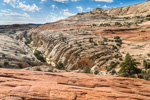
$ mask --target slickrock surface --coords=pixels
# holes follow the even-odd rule
[[[138,79],[134,79],[118,77],[114,77],[104,76],[94,75],[79,73],[73,73],[69,72],[61,73],[38,72],[34,71],[19,70],[5,69],[0,69],[0,100],[150,100],[150,81],[147,81]]]

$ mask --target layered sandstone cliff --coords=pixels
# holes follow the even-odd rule
[[[111,15],[133,15],[140,14],[141,15],[146,14],[150,14],[150,1],[148,0],[148,2],[146,2],[142,3],[129,6],[123,7],[117,7],[109,9],[95,9],[91,12],[94,14],[100,14],[105,13]]]
[[[33,42],[33,46],[37,48],[38,50],[42,51],[47,60],[47,62],[53,65],[54,67],[57,63],[61,62],[64,64],[65,68],[70,70],[82,68],[87,67],[91,68],[95,66],[100,68],[100,67],[106,63],[107,65],[108,60],[116,59],[116,55],[115,57],[116,54],[118,59],[120,56],[118,50],[119,46],[115,45],[117,44],[115,41],[109,40],[101,35],[97,35],[93,34],[92,29],[88,29],[89,26],[84,27],[80,28],[76,27],[79,25],[67,25],[60,23],[53,23],[49,24],[43,25],[34,30],[29,33],[32,34]],[[60,27],[59,28],[59,29],[56,28]]]

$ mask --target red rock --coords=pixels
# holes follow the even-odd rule
[[[103,76],[95,75],[80,73],[64,72],[66,73],[52,73],[46,72],[30,71],[22,70],[4,69],[0,69],[0,100],[150,100],[150,81],[146,81],[141,79],[137,79],[118,77]]]

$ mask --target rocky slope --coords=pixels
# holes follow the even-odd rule
[[[24,68],[30,66],[37,61],[38,62],[36,58],[33,54],[33,53],[24,43],[24,42],[19,41],[15,39],[13,38],[15,37],[11,37],[6,35],[0,34],[0,67],[18,68]]]
[[[148,81],[138,79],[134,79],[117,77],[113,77],[94,75],[78,73],[57,73],[39,72],[33,71],[18,70],[0,69],[0,100],[149,100],[150,98],[150,82]]]
[[[100,14],[104,13],[110,15],[133,15],[131,16],[139,15],[150,14],[150,1],[149,1],[142,3],[128,6],[124,7],[117,7],[109,9],[95,9],[89,13],[93,14]]]
[[[34,30],[30,31],[31,32],[27,34],[31,34],[33,39],[33,47],[35,47],[39,50],[42,51],[47,60],[47,62],[54,66],[58,63],[61,62],[63,63],[66,69],[71,70],[75,70],[81,68],[81,69],[85,67],[94,68],[94,69],[98,67],[101,68],[102,64],[103,65],[105,65],[105,66],[101,69],[106,69],[106,65],[104,64],[106,64],[110,63],[111,60],[116,60],[120,57],[118,50],[118,48],[121,48],[116,44],[121,44],[112,40],[114,39],[110,39],[110,40],[106,38],[101,35],[94,35],[92,29],[89,29],[87,28],[91,26],[85,26],[78,28],[78,25],[65,25],[61,23],[52,23],[50,24],[43,25]],[[107,60],[110,59],[109,61]]]
[[[108,14],[117,15],[131,15],[129,14],[134,15],[138,14],[142,15],[146,14],[150,14],[150,1],[149,1],[147,2],[146,2],[138,4],[125,7],[118,7],[106,10],[104,11]]]

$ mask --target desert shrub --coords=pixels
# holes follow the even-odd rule
[[[107,71],[111,71],[114,67],[116,67],[117,64],[116,64],[113,60],[107,68]]]
[[[98,70],[94,70],[96,71],[93,73],[97,75],[99,72]]]
[[[23,67],[24,66],[20,63],[16,64],[18,65],[18,67],[22,69]]]
[[[7,67],[8,65],[9,67],[9,62],[8,61],[4,61],[3,66]]]
[[[150,17],[150,15],[145,16],[148,17]]]
[[[64,64],[62,62],[58,62],[55,67],[55,68],[60,69],[65,69]]]
[[[86,67],[83,68],[83,73],[90,73],[90,68]]]
[[[93,43],[93,38],[89,38],[89,42],[92,43]]]
[[[37,66],[36,71],[42,71],[40,67],[38,67]]]
[[[33,41],[28,39],[27,39],[25,43],[27,45],[31,43]]]
[[[53,72],[50,68],[48,71],[49,72]]]
[[[97,46],[97,43],[94,42],[94,45]]]
[[[138,78],[145,79],[145,80],[149,80],[150,78],[150,71],[146,72],[148,71],[142,71],[140,75],[138,75]]]
[[[110,58],[106,58],[105,61],[108,61],[109,59]]]
[[[145,19],[149,21],[150,19],[150,18]]]
[[[0,62],[0,68],[4,67],[3,66]]]
[[[43,57],[41,52],[37,50],[36,51],[35,49],[34,54],[38,60],[40,60],[42,62],[46,62],[46,59]]]
[[[145,30],[141,30],[141,32],[147,32]]]
[[[19,40],[19,36],[16,36],[16,40]]]
[[[137,68],[138,61],[137,63],[136,60],[132,58],[129,54],[126,54],[125,61],[120,64],[121,68],[119,72],[120,75],[126,77],[135,77],[134,74],[138,74],[141,73],[141,69]]]
[[[6,57],[6,55],[4,54],[2,54],[2,58],[5,59]]]
[[[146,70],[150,68],[150,62],[148,62],[144,60],[143,63],[143,65]]]
[[[94,26],[98,26],[95,24],[91,25]]]
[[[115,22],[115,26],[121,26],[123,25],[119,22]]]
[[[119,36],[115,36],[114,39],[119,40],[121,38]]]
[[[111,34],[117,34],[115,32],[111,31]]]
[[[78,46],[82,46],[79,42]]]
[[[115,44],[120,47],[121,47],[121,44]]]
[[[114,68],[111,72],[112,75],[116,74],[116,70]]]

